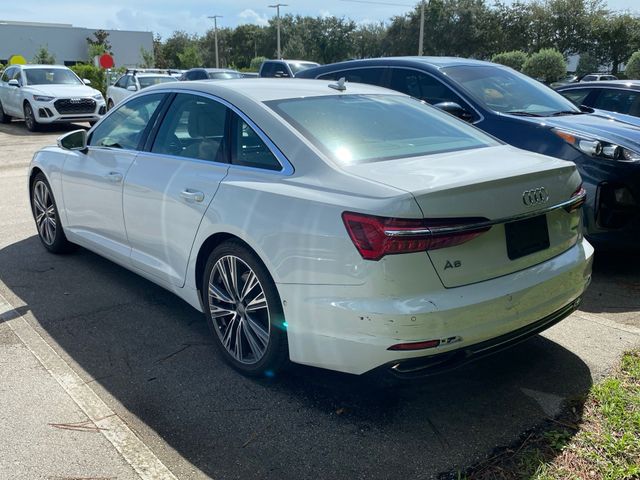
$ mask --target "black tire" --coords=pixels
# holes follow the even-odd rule
[[[108,111],[114,108],[114,103],[112,99],[109,99],[107,103],[107,111]]]
[[[56,253],[66,253],[75,249],[75,245],[68,241],[64,233],[57,207],[50,185],[43,173],[37,173],[32,182],[30,192],[31,207],[40,240],[43,245],[49,252]],[[48,221],[48,226],[43,223]]]
[[[274,282],[266,268],[257,256],[239,241],[231,240],[221,244],[213,250],[208,259],[203,276],[202,291],[203,303],[208,324],[214,336],[214,342],[224,359],[234,368],[245,375],[257,377],[273,377],[289,364],[289,356],[285,322],[281,301]],[[235,295],[228,301],[221,300],[233,287],[226,289],[221,272],[234,257],[236,277]],[[250,288],[251,271],[257,279],[257,284]],[[224,334],[228,333],[228,342],[234,342],[234,345],[225,346]],[[216,288],[214,296],[211,294],[210,283]],[[233,348],[239,338],[241,348]],[[262,349],[257,356],[253,352]],[[265,306],[261,306],[263,297]],[[214,319],[213,310],[217,313]],[[239,359],[244,354],[246,358]],[[260,290],[264,295],[260,297]]]
[[[25,124],[28,130],[32,132],[35,132],[39,130],[40,126],[36,120],[35,115],[31,106],[28,102],[25,102],[24,107],[24,112]]]
[[[11,116],[7,115],[4,110],[2,105],[0,102],[0,123],[6,124],[11,122],[12,119]]]

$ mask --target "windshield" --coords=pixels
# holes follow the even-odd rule
[[[70,70],[62,68],[29,68],[24,70],[27,85],[45,85],[52,84],[83,85],[83,82]]]
[[[266,103],[311,142],[333,160],[345,165],[420,156],[451,151],[499,145],[497,141],[475,128],[416,99],[398,95],[357,95],[353,94],[287,99],[270,101]]]
[[[211,79],[233,79],[242,78],[241,74],[237,72],[208,72],[208,78]]]
[[[177,81],[177,79],[173,77],[169,76],[139,76],[138,79],[141,89],[143,89],[153,85],[164,83]]]
[[[319,66],[319,64],[311,62],[289,62],[288,64],[292,71],[294,75],[301,71],[314,67]]]
[[[510,69],[487,65],[489,66],[457,66],[442,68],[443,72],[455,81],[477,101],[488,109],[503,113],[530,114],[534,116],[544,116],[551,115],[561,112],[581,112],[572,103],[548,87],[533,79]]]

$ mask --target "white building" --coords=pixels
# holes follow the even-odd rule
[[[30,63],[41,47],[45,47],[55,58],[57,64],[72,65],[81,62],[89,62],[87,37],[93,38],[95,29],[74,27],[70,24],[60,24],[6,21],[0,20],[0,62],[6,63],[12,55],[21,55]],[[142,63],[141,49],[153,52],[153,36],[152,32],[112,30],[106,30],[109,34],[108,40],[112,47],[112,51],[116,66],[135,67]]]

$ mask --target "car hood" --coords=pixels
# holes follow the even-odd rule
[[[555,128],[566,130],[589,137],[601,140],[609,141],[634,150],[640,152],[640,125],[635,125],[617,120],[612,117],[603,115],[599,113],[590,113],[592,114],[569,115],[554,117],[519,117],[521,120],[536,124],[544,127]]]
[[[91,97],[101,92],[86,85],[34,85],[24,87],[24,89],[30,93],[38,95],[60,97],[68,98],[73,97]]]

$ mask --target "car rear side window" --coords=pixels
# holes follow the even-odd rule
[[[383,79],[383,74],[386,68],[358,68],[356,69],[343,70],[325,74],[318,77],[319,79],[326,80],[337,80],[344,77],[347,82],[361,83],[375,85],[382,85]]]
[[[232,163],[237,165],[263,169],[277,171],[282,170],[282,166],[271,151],[256,132],[238,115],[233,113],[234,122],[232,130],[233,132]]]
[[[226,162],[225,145],[227,126],[228,108],[220,103],[205,97],[189,94],[178,94],[171,105],[159,129],[151,150],[154,153],[164,154],[200,160]]]
[[[626,114],[638,115],[640,108],[640,91],[629,91],[618,89],[603,89],[600,93],[595,101],[594,107],[600,109]]]
[[[497,141],[475,128],[418,100],[399,95],[334,95],[276,100],[265,103],[270,107],[330,158],[341,164],[352,164],[420,156],[438,153],[499,145]]]
[[[139,97],[127,102],[119,107],[99,124],[93,132],[89,141],[89,146],[114,148],[132,150],[137,150],[142,139],[145,130],[163,98],[164,94],[160,93]]]
[[[586,98],[592,91],[592,89],[573,89],[560,92],[560,93],[576,105],[578,106],[583,105]]]

